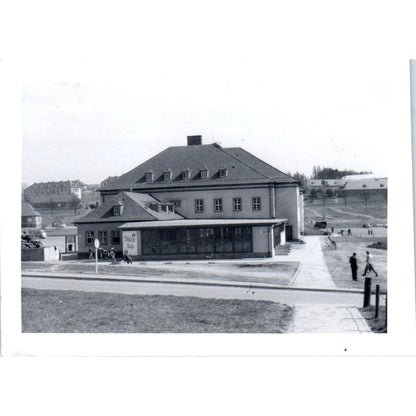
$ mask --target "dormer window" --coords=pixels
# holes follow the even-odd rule
[[[226,178],[228,174],[228,170],[225,168],[220,168],[218,174],[219,178]]]
[[[190,172],[188,169],[181,172],[181,179],[184,180],[188,180],[190,177]]]
[[[122,214],[123,209],[123,205],[119,204],[112,206],[113,216],[121,216]]]
[[[153,181],[154,173],[151,171],[147,172],[146,171],[145,178],[146,182],[151,182]]]
[[[170,171],[167,171],[163,172],[163,180],[166,181],[170,181],[171,179],[172,172]]]
[[[201,170],[200,171],[200,175],[201,179],[205,179],[208,178],[208,169],[203,169]]]

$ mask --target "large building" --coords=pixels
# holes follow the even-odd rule
[[[268,257],[273,256],[277,247],[289,240],[297,240],[303,232],[303,196],[300,192],[299,182],[241,148],[224,148],[217,144],[203,145],[201,136],[188,136],[188,146],[170,147],[121,176],[114,178],[99,189],[102,205],[77,221],[80,256],[94,248],[94,240],[99,239],[101,246],[106,249],[112,248],[119,253],[127,252],[140,259]]]
[[[81,205],[81,200],[82,192],[87,186],[78,180],[66,180],[68,181],[48,182],[35,183],[28,187],[24,191],[24,200],[30,203],[33,207],[38,208],[51,209],[49,208],[62,209],[68,209],[79,208]]]
[[[342,190],[342,194],[345,198],[349,198],[351,200],[364,200],[365,202],[376,201],[382,201],[386,202],[387,200],[388,179],[385,177],[378,177],[367,175],[352,175],[344,177],[346,182]]]

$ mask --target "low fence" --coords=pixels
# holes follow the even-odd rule
[[[59,250],[54,247],[46,247],[42,248],[21,248],[21,261],[54,261],[59,260],[60,256]]]

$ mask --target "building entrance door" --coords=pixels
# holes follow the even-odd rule
[[[286,241],[292,241],[293,239],[293,226],[289,225],[286,225]]]

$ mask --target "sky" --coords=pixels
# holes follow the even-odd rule
[[[353,10],[334,10],[331,20],[324,16],[310,19],[313,8],[306,3],[302,9],[273,7],[273,2],[260,2],[258,8],[244,2],[196,6],[191,2],[180,2],[179,9],[167,2],[162,12],[157,6],[148,5],[129,13],[103,8],[93,30],[85,37],[89,22],[81,17],[77,30],[65,32],[67,21],[56,19],[45,33],[41,32],[36,41],[44,43],[41,56],[27,44],[25,62],[30,63],[24,73],[22,96],[22,182],[28,185],[35,182],[79,179],[86,183],[98,183],[108,177],[121,175],[168,147],[186,145],[186,135],[202,135],[204,144],[216,142],[225,147],[240,146],[286,173],[299,172],[311,176],[313,165],[370,172],[387,177],[391,143],[395,140],[398,102],[403,99],[402,86],[406,85],[408,73],[402,68],[409,63],[394,57],[400,53],[385,25],[400,12],[400,7],[374,21],[370,32],[365,15],[373,10],[362,6],[362,15],[354,14]]]

